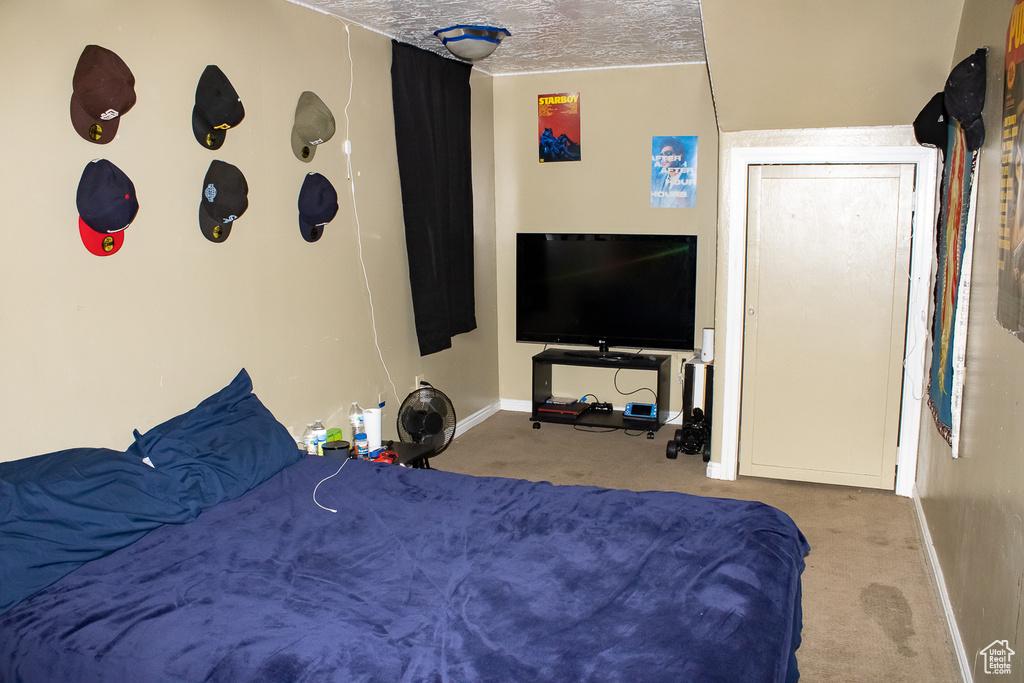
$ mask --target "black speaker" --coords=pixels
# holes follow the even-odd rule
[[[710,461],[711,447],[711,436],[713,365],[695,359],[683,365],[683,427],[676,430],[674,439],[667,444],[666,457],[674,460],[680,452],[693,455],[702,454],[704,462]]]
[[[696,455],[703,453],[705,445],[710,443],[710,424],[700,408],[695,408],[690,418],[686,421],[681,429],[678,439],[679,447],[683,453]]]

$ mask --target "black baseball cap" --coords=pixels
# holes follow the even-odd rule
[[[213,160],[205,176],[199,210],[199,222],[202,233],[209,241],[222,242],[228,238],[234,221],[244,213],[248,206],[248,185],[242,172],[234,165],[218,160]]]
[[[913,127],[916,140],[920,145],[938,148],[944,157],[947,145],[949,118],[945,108],[943,92],[937,92],[929,101],[914,120]]]
[[[316,242],[322,236],[324,227],[333,220],[339,209],[337,192],[329,180],[324,176],[318,173],[310,173],[305,176],[298,198],[298,217],[301,235],[308,242]]]
[[[957,64],[950,73],[944,88],[945,106],[950,116],[959,121],[964,131],[967,148],[971,151],[979,149],[984,142],[985,134],[982,113],[985,101],[986,87],[986,64],[987,48],[979,48],[974,53]]]
[[[197,86],[192,117],[192,125],[195,138],[203,148],[214,150],[219,149],[225,141],[227,130],[240,124],[244,117],[244,108],[237,93],[224,73],[215,65],[208,65],[203,72]]]
[[[88,250],[95,255],[104,256],[116,253],[123,242],[123,233],[135,218],[139,208],[134,185],[123,171],[106,159],[98,159],[88,163],[83,171],[78,188],[76,200],[79,216],[80,237]]]

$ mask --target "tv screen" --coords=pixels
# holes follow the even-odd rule
[[[697,237],[693,235],[518,233],[516,269],[516,341],[598,346],[602,351],[611,346],[673,350],[694,349]]]

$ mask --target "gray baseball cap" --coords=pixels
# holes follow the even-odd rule
[[[330,110],[315,93],[308,91],[303,91],[299,97],[291,137],[291,143],[294,154],[301,161],[309,163],[314,156],[317,146],[331,139],[337,129],[334,117]]]

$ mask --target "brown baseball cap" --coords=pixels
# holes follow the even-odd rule
[[[95,45],[87,45],[81,54],[73,76],[73,90],[70,107],[71,121],[77,133],[86,141],[105,145],[115,137],[121,117],[136,104],[135,79],[131,71],[120,57],[108,49]]]

